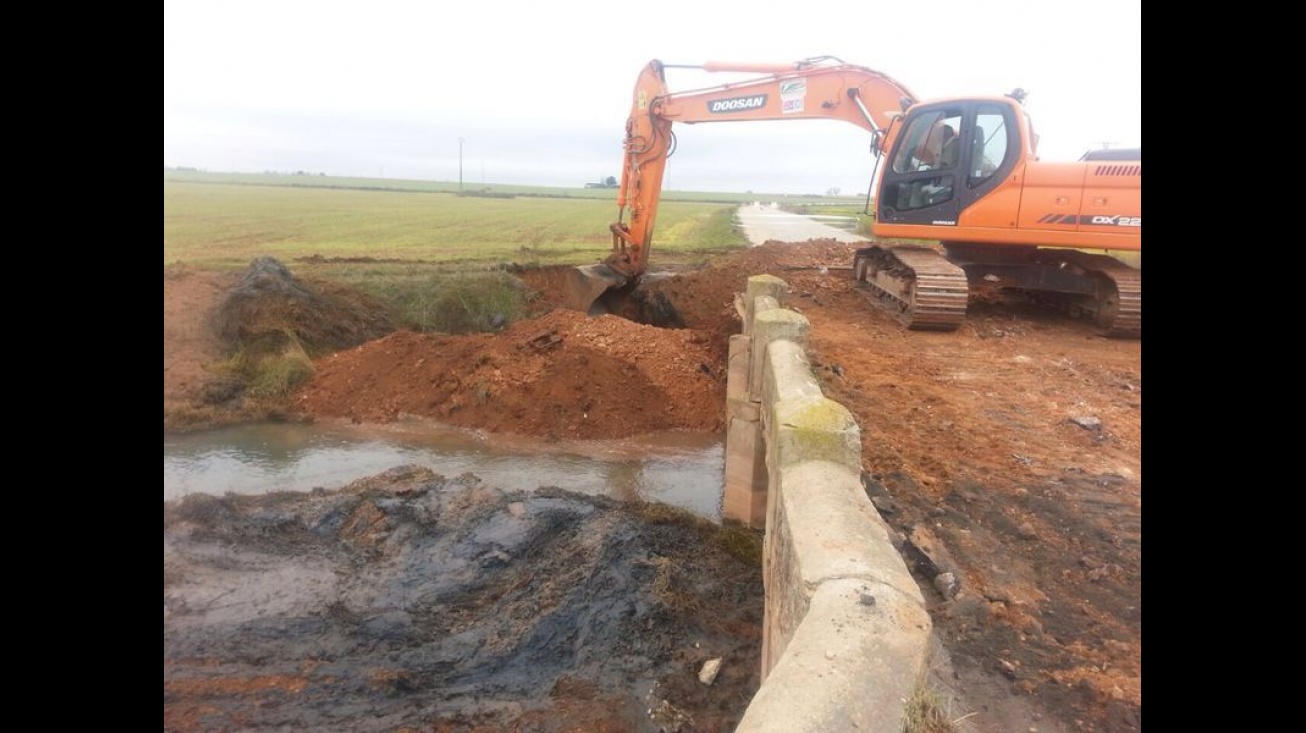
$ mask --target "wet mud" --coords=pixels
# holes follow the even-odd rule
[[[757,687],[763,599],[755,533],[721,527],[660,504],[626,503],[545,486],[533,492],[504,492],[469,474],[450,479],[420,467],[403,466],[337,490],[219,497],[199,493],[164,505],[164,730],[464,731],[497,730],[725,731],[734,729]],[[722,659],[722,671],[711,686],[698,682],[697,671],[710,659]]]

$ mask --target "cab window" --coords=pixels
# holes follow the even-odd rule
[[[960,159],[959,133],[961,129],[961,116],[959,112],[941,110],[916,117],[903,133],[904,144],[899,147],[892,165],[893,172],[902,173],[943,169],[955,167]]]
[[[993,176],[1011,151],[1008,138],[1012,132],[1001,107],[986,105],[979,108],[976,118],[976,124],[972,134],[971,151],[967,173],[967,184],[972,188],[982,184]]]

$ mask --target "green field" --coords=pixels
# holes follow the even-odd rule
[[[263,174],[223,174],[165,169],[165,265],[178,263],[217,268],[243,268],[255,256],[268,255],[286,260],[316,256],[327,259],[350,258],[447,264],[513,262],[573,264],[600,261],[611,249],[608,225],[617,218],[616,189],[556,188],[512,186],[469,186],[460,193],[457,183]],[[753,194],[666,192],[659,208],[652,261],[692,259],[694,255],[746,245],[746,240],[731,224],[736,205],[759,198]],[[809,197],[784,197],[787,203],[816,203]]]
[[[192,184],[165,180],[165,265],[180,262],[203,267],[241,268],[256,256],[267,255],[288,261],[303,257],[360,258],[435,263],[536,261],[564,263],[587,262],[605,257],[612,243],[608,225],[616,217],[616,204],[594,198],[473,198],[446,193],[219,184]],[[695,247],[722,247],[743,242],[723,241],[720,231],[709,239],[707,230],[714,214],[732,209],[727,204],[668,203],[660,208],[657,247],[675,251]]]
[[[574,198],[597,199],[615,203],[617,192],[616,188],[555,187],[467,183],[461,189],[457,182],[375,178],[335,177],[321,175],[262,173],[227,173],[165,168],[165,181],[197,183],[225,183],[241,185],[277,186],[433,193],[482,193],[512,195],[520,197]],[[799,195],[744,192],[740,193],[663,190],[663,201],[739,204],[757,200],[820,205],[860,205],[861,197],[848,196]]]
[[[458,333],[495,328],[523,316],[528,296],[503,266],[570,265],[599,262],[611,252],[610,224],[617,218],[615,189],[563,189],[493,186],[459,191],[456,184],[315,176],[224,174],[164,170],[164,277],[174,265],[213,270],[244,270],[258,257],[273,256],[300,278],[329,280],[355,288],[378,299],[402,325],[416,330]],[[712,254],[748,245],[734,221],[734,211],[749,196],[683,194],[663,197],[651,256],[653,267],[699,264]],[[277,374],[281,362],[260,357],[251,360],[262,373]]]

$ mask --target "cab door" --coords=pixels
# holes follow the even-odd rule
[[[1005,173],[1013,167],[1018,151],[1018,129],[1009,107],[992,101],[969,100],[926,105],[913,109],[904,122],[882,177],[876,204],[878,221],[882,223],[956,227],[962,211],[996,187]],[[952,145],[951,151],[939,144],[945,138],[944,145]],[[948,238],[947,233],[940,233],[939,238]]]

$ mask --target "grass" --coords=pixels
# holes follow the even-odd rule
[[[276,258],[301,278],[333,281],[368,294],[388,306],[404,326],[415,330],[454,333],[494,330],[523,316],[526,293],[503,271],[504,265],[571,265],[598,262],[611,251],[609,224],[617,215],[613,190],[510,187],[517,197],[460,196],[455,184],[318,177],[217,174],[165,170],[164,267],[178,263],[206,269],[242,270],[261,256]],[[699,264],[713,253],[746,246],[746,240],[733,220],[734,203],[666,200],[659,210],[653,257],[654,264]]]
[[[617,188],[601,189],[490,184],[467,184],[460,188],[458,182],[267,173],[227,173],[165,168],[165,182],[200,183],[291,187],[305,189],[324,189],[461,194],[465,197],[570,198],[605,200],[615,206]],[[760,200],[792,202],[797,204],[841,202],[850,205],[861,199],[853,196],[794,195],[745,192],[708,192],[664,190],[662,201],[732,204],[736,205]]]
[[[633,501],[627,505],[646,524],[670,524],[688,527],[697,531],[704,541],[715,544],[729,554],[746,564],[761,566],[763,533],[733,520],[724,520],[719,524],[712,522],[681,508],[658,502]]]
[[[920,687],[908,702],[905,712],[903,733],[958,733],[960,719],[953,719],[951,703],[939,693],[926,687]]]
[[[586,264],[602,260],[612,249],[608,224],[617,216],[614,190],[501,187],[491,195],[461,195],[452,184],[299,176],[224,174],[164,170],[164,271],[176,264],[202,269],[244,271],[261,258],[271,258],[284,265],[312,296],[251,297],[226,303],[217,329],[229,349],[194,416],[178,415],[179,423],[203,422],[205,410],[226,406],[272,404],[310,378],[313,358],[399,328],[454,334],[498,330],[525,315],[528,293],[506,270],[506,265]],[[747,245],[733,218],[735,202],[667,199],[659,209],[654,264],[696,264],[713,253]]]
[[[358,287],[392,306],[406,326],[414,330],[458,334],[495,330],[522,317],[526,309],[526,294],[517,281],[504,272],[477,273],[466,275],[445,275],[429,272],[418,272],[409,277],[391,277],[359,281]]]
[[[785,211],[802,215],[847,217],[856,221],[853,231],[869,238],[872,237],[873,214],[867,213],[867,201],[863,198],[852,202],[844,200],[809,202],[788,202],[781,204],[780,208]],[[872,212],[874,208],[873,199],[870,204]]]
[[[255,399],[274,400],[288,395],[296,388],[308,381],[314,372],[312,360],[294,333],[288,329],[283,332],[283,338],[279,347],[264,347],[242,346],[219,367],[220,371],[226,372],[243,382],[247,395]]]
[[[164,265],[181,262],[200,267],[242,269],[255,256],[269,255],[288,263],[300,258],[422,262],[449,265],[525,261],[535,264],[587,264],[604,258],[612,245],[608,225],[617,218],[616,190],[493,185],[459,188],[457,183],[297,175],[225,173],[164,169]],[[745,238],[730,223],[730,212],[740,204],[761,198],[797,204],[841,201],[851,206],[853,199],[704,192],[664,191],[654,238],[654,257],[686,257],[705,250],[746,244]]]
[[[186,183],[164,180],[164,265],[181,262],[200,267],[239,269],[258,256],[269,255],[289,264],[298,259],[415,262],[447,265],[528,261],[533,263],[580,264],[601,260],[611,249],[609,225],[617,215],[615,204],[597,199],[535,198],[508,199],[464,197],[443,193]],[[728,243],[741,247],[746,241],[741,235],[730,236],[720,222],[729,220],[733,205],[695,202],[665,202],[659,210],[654,252],[683,254]]]

